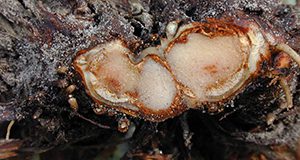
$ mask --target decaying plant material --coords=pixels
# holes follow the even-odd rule
[[[242,159],[296,159],[300,157],[299,145],[300,123],[298,114],[300,104],[298,79],[299,75],[298,56],[300,38],[296,6],[289,6],[275,0],[220,0],[208,1],[186,0],[156,1],[144,0],[103,1],[87,0],[68,1],[2,0],[0,10],[0,107],[1,133],[0,156],[5,157],[19,156],[19,158],[39,157],[43,159],[53,158],[52,153],[63,159],[106,159],[110,156],[126,159]],[[240,81],[235,82],[230,78],[243,69],[250,70],[255,66],[254,70]],[[205,47],[208,54],[200,56],[195,46]],[[251,52],[257,52],[260,57],[245,59]],[[216,56],[213,60],[211,55],[221,53],[210,48],[221,50],[223,56]],[[218,87],[212,82],[225,79]],[[94,83],[94,78],[90,73],[96,75],[98,82]],[[215,74],[208,78],[205,71]],[[213,48],[206,47],[213,44]],[[243,87],[237,85],[241,83]]]

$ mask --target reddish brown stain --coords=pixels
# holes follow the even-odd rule
[[[204,69],[204,70],[211,74],[216,74],[218,71],[217,67],[214,65],[208,65],[202,68]]]
[[[276,69],[277,68],[289,68],[290,66],[291,60],[289,56],[285,53],[281,53],[277,56],[276,57],[274,61]]]
[[[105,76],[104,81],[111,91],[116,92],[122,91],[121,90],[122,88],[120,82],[117,80],[111,77],[106,77]]]
[[[289,56],[285,53],[281,52],[283,53],[279,53],[274,59],[273,63],[274,71],[273,69],[272,74],[277,75],[285,75],[286,73],[285,74],[285,69],[286,69],[290,68],[291,64],[291,60]]]
[[[140,97],[139,96],[137,92],[136,91],[134,92],[124,92],[131,97],[136,98]]]
[[[81,50],[77,52],[77,56],[78,56],[85,53],[89,51],[90,50],[84,49],[82,50]]]
[[[176,39],[176,43],[187,43],[188,40],[187,36],[189,35],[184,35],[186,36],[182,36]]]

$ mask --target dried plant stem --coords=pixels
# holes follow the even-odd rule
[[[282,88],[286,97],[287,108],[286,106],[287,110],[288,109],[293,107],[293,97],[289,87],[287,83],[287,80],[284,78],[280,78],[280,79],[279,81]]]
[[[279,44],[278,44],[274,47],[277,47],[275,48],[286,53],[300,66],[300,55],[294,50],[289,46],[287,44],[281,43]]]
[[[15,122],[13,119],[12,122],[11,120],[7,128],[6,139],[7,140],[9,140],[10,134],[11,129],[13,125]]]
[[[74,112],[75,115],[84,120],[87,121],[92,124],[97,126],[101,128],[108,129],[110,129],[110,127],[105,125],[100,124],[83,116],[77,112]]]

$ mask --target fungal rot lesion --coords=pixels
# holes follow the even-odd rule
[[[180,114],[184,111],[190,108],[200,108],[205,103],[209,109],[211,104],[224,102],[238,94],[250,83],[253,78],[261,75],[260,66],[263,61],[268,61],[273,53],[279,51],[285,52],[292,59],[300,65],[300,59],[298,54],[287,45],[278,42],[273,38],[266,39],[265,32],[263,32],[255,22],[249,21],[242,26],[220,20],[216,20],[203,23],[194,22],[180,27],[178,27],[178,23],[171,22],[167,27],[167,38],[162,38],[160,46],[147,48],[137,56],[132,53],[121,40],[114,40],[77,54],[73,64],[82,77],[88,94],[93,98],[95,102],[100,104],[104,103],[121,112],[137,117],[152,121],[162,121],[166,119]],[[284,91],[288,94],[289,90],[285,86]],[[286,94],[288,101],[292,95]]]
[[[178,86],[164,61],[155,55],[147,56],[140,63],[135,64],[129,59],[129,55],[132,54],[119,39],[106,44],[100,45],[77,57],[75,61],[75,66],[82,76],[84,80],[85,85],[88,92],[95,101],[99,103],[105,103],[110,105],[120,111],[135,116],[140,115],[151,120],[161,119],[163,117],[171,117],[173,111],[181,109],[179,102],[179,93]]]

